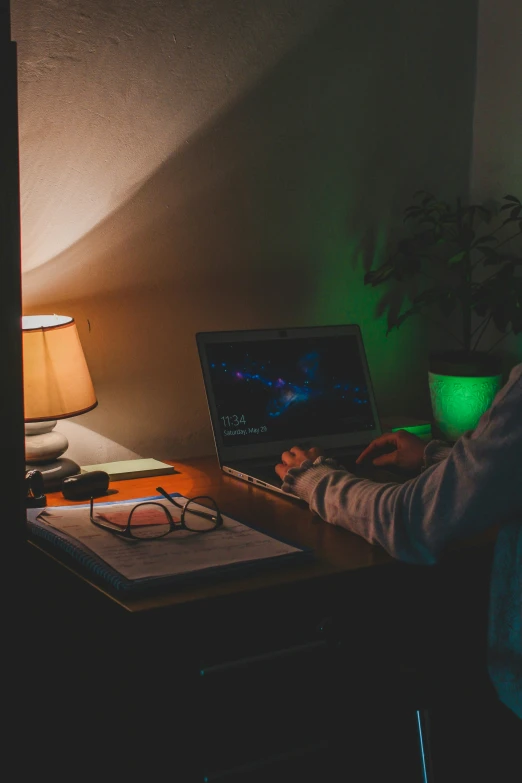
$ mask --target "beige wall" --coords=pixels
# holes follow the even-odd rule
[[[193,335],[201,330],[361,322],[381,413],[427,413],[426,342],[421,322],[412,322],[385,338],[385,314],[378,315],[383,292],[363,287],[364,268],[380,257],[384,243],[414,191],[424,187],[449,196],[468,193],[476,39],[475,0],[442,0],[438,3],[338,0],[266,0],[248,3],[226,0],[216,3],[130,2],[13,0],[13,34],[19,50],[21,172],[24,313],[57,312],[75,316],[100,403],[95,411],[58,425],[71,439],[69,455],[84,464],[136,454],[164,458],[212,452],[213,445]]]
[[[518,0],[480,0],[477,53],[477,70],[473,133],[473,152],[471,172],[471,192],[474,199],[482,201],[492,200],[497,201],[507,194],[516,194],[522,201],[522,3]],[[499,343],[497,351],[504,358],[506,370],[516,362],[522,361],[522,333]],[[485,347],[493,344],[502,336],[492,327],[486,337]],[[522,253],[522,243],[519,237],[515,248]]]

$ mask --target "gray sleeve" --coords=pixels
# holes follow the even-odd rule
[[[452,447],[447,443],[441,440],[431,440],[426,446],[424,452],[424,457],[422,469],[423,470],[445,459],[449,456]]]
[[[298,495],[309,503],[311,509],[327,522],[344,527],[373,543],[379,544],[395,558],[410,563],[434,563],[448,542],[473,535],[522,513],[522,415],[522,363],[512,371],[509,381],[497,395],[489,409],[481,418],[475,430],[464,434],[447,453],[446,457],[425,469],[420,475],[402,484],[390,483],[382,484],[359,478],[327,461],[308,462],[287,472],[283,488]]]

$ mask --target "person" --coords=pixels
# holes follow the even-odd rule
[[[372,544],[379,544],[394,558],[407,563],[429,565],[437,563],[448,544],[497,526],[489,588],[486,676],[510,732],[518,737],[519,773],[512,779],[522,779],[522,611],[522,366],[521,362],[512,369],[508,379],[474,429],[465,433],[452,445],[437,439],[426,442],[403,430],[383,434],[368,445],[357,458],[359,465],[369,459],[374,465],[404,470],[410,477],[403,482],[379,483],[350,473],[317,448],[292,447],[283,453],[275,471],[283,481],[283,489],[305,500],[313,512],[327,522],[358,534]]]

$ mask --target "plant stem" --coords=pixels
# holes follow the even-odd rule
[[[505,244],[521,234],[522,234],[522,231],[519,231],[512,236],[507,238],[498,244],[496,245],[495,249]]]
[[[471,335],[473,338],[477,332],[482,328],[484,321],[483,319],[476,328],[475,326],[475,330],[474,328]]]
[[[469,354],[471,350],[471,274],[471,254],[468,250],[464,256],[461,277],[461,284],[462,294],[461,298],[462,314],[462,342],[465,353]],[[463,224],[460,197],[457,200],[457,229],[459,239],[462,245]]]
[[[521,230],[510,237],[497,244],[494,249],[496,250],[498,248],[522,234]],[[479,265],[484,261],[482,257],[473,264],[473,269]],[[485,282],[498,273],[496,272],[486,278],[481,284]]]
[[[427,315],[426,313],[422,313],[422,316],[432,322],[440,329],[445,332],[454,340],[461,345],[463,345],[462,340],[458,337],[449,329],[447,327],[431,316]]]
[[[491,320],[492,316],[491,313],[480,325],[480,327],[482,327],[481,331],[472,349],[473,352],[477,350],[477,347],[483,336]],[[476,330],[472,333],[474,334]]]
[[[500,269],[498,269],[493,273],[481,281],[480,286],[482,286],[491,279],[498,275],[502,268],[501,266]]]
[[[510,333],[511,332],[507,332],[500,337],[486,352],[487,353],[491,352],[495,347],[507,337]]]

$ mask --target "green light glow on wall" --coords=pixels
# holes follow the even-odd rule
[[[465,432],[475,428],[481,416],[490,406],[497,392],[502,384],[502,375],[479,377],[463,377],[437,374],[429,372],[429,384],[434,421],[441,437],[454,442]]]

